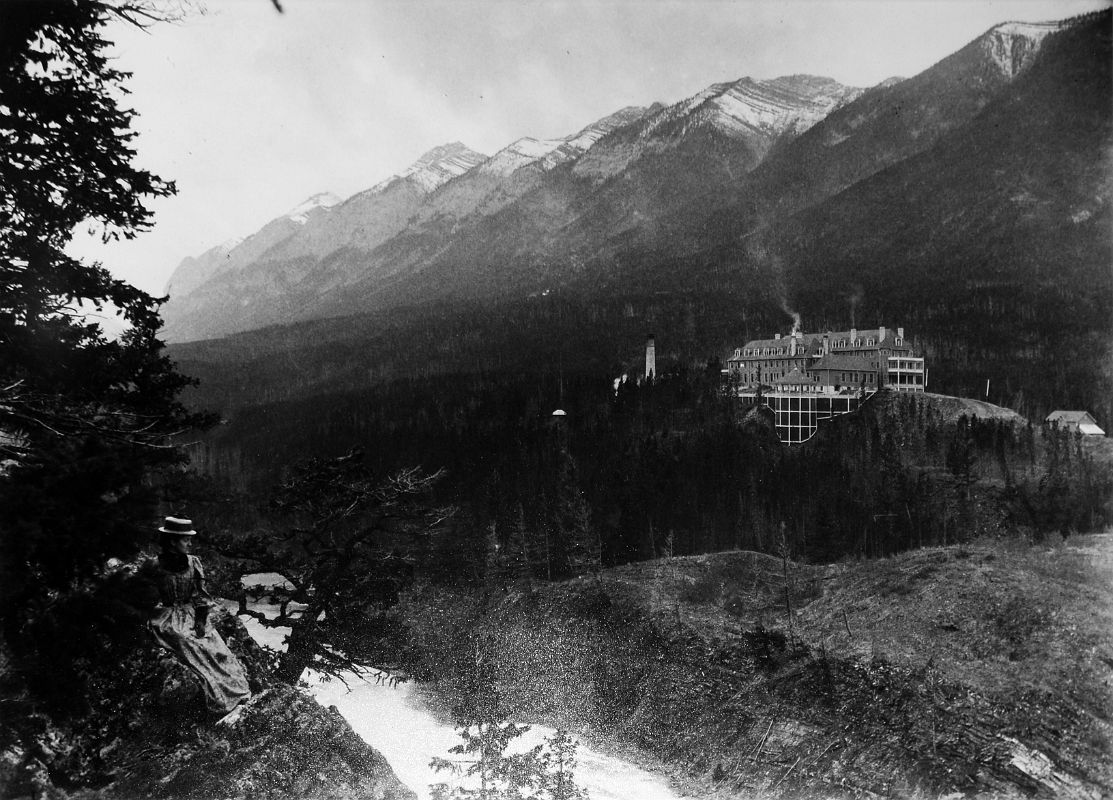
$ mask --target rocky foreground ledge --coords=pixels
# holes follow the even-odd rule
[[[334,707],[325,709],[298,689],[284,686],[267,690],[232,727],[223,726],[203,732],[174,752],[170,760],[147,761],[121,780],[104,797],[201,798],[274,798],[316,798],[323,800],[412,800],[416,795],[398,781],[384,757],[361,739]]]
[[[268,659],[236,618],[223,613],[214,622],[248,671],[255,697],[233,725],[217,725],[203,713],[195,682],[178,664],[140,636],[113,667],[90,665],[87,679],[99,690],[82,712],[62,719],[24,689],[9,660],[0,652],[0,797],[60,800],[121,800],[133,798],[208,798],[228,800],[413,800],[415,794],[400,782],[383,756],[360,738],[335,708],[325,708],[296,688],[271,681]]]

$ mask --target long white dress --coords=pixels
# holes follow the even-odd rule
[[[206,614],[216,604],[205,588],[204,573],[200,560],[190,554],[182,571],[168,570],[165,560],[160,559],[154,572],[161,602],[153,611],[148,627],[160,645],[171,652],[200,679],[207,708],[214,713],[227,713],[251,695],[243,667],[211,624],[206,624],[203,637],[195,636],[195,629],[198,611],[204,609]]]

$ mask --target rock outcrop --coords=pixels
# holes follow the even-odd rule
[[[138,762],[102,796],[106,798],[146,797],[151,798],[207,797],[234,800],[261,798],[318,798],[322,800],[409,800],[416,795],[398,781],[386,759],[358,736],[335,707],[325,708],[294,687],[282,685],[265,690],[247,707],[234,725],[197,730],[192,737],[176,743],[158,758]]]
[[[256,645],[238,620],[221,610],[213,621],[246,668],[255,695],[233,724],[218,723],[205,714],[196,680],[179,664],[139,632],[130,642],[106,646],[104,660],[79,665],[81,683],[92,690],[80,709],[68,714],[30,689],[6,655],[0,653],[0,797],[66,800],[124,800],[128,798],[186,798],[324,800],[410,800],[416,795],[398,780],[385,758],[361,739],[335,708],[325,708],[299,689],[270,680],[271,656]]]

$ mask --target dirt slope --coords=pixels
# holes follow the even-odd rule
[[[746,551],[671,559],[620,567],[601,576],[530,591],[521,584],[466,623],[479,645],[489,647],[502,695],[523,716],[567,724],[648,753],[704,797],[1104,797],[1113,792],[1113,584],[1113,535],[1092,535],[1034,548],[992,543],[917,551],[889,559],[812,567]],[[453,603],[442,603],[437,625],[448,627]],[[451,678],[441,666],[441,685],[450,691]]]

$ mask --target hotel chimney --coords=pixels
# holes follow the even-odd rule
[[[647,338],[646,349],[646,354],[645,377],[649,379],[655,378],[655,343],[654,334],[650,333]]]

